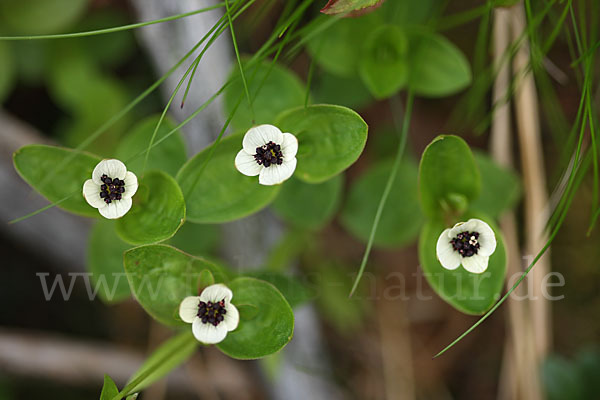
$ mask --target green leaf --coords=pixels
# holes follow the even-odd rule
[[[29,0],[25,1],[7,0],[2,0],[0,3],[0,14],[1,24],[12,32],[19,34],[34,35],[59,33],[66,30],[80,18],[87,8],[88,0]]]
[[[338,20],[332,25],[316,35],[307,42],[307,49],[310,54],[323,69],[332,74],[345,77],[352,77],[358,75],[358,67],[362,54],[362,44],[371,31],[377,27],[379,23],[378,19],[373,17],[373,13],[359,18],[347,18]]]
[[[275,213],[286,221],[297,227],[312,230],[318,230],[330,222],[338,208],[340,200],[343,183],[343,177],[339,175],[320,184],[307,184],[297,179],[293,178],[284,183],[280,192],[272,206]]]
[[[437,0],[421,0],[417,1],[385,1],[381,7],[377,12],[389,23],[395,24],[402,27],[419,25],[424,26],[433,17],[438,15],[439,11],[444,5]]]
[[[315,103],[334,104],[356,109],[366,106],[372,102],[373,98],[369,91],[365,86],[362,81],[352,78],[341,77],[328,73],[325,72],[321,73],[316,73],[311,86],[312,96]]]
[[[88,246],[88,269],[91,274],[90,278],[100,297],[105,303],[115,303],[130,297],[131,293],[125,272],[123,266],[123,253],[132,247],[121,240],[117,235],[114,229],[114,222],[103,219],[96,222],[91,231]]]
[[[330,179],[352,165],[362,153],[366,143],[368,131],[368,127],[364,120],[354,111],[344,107],[332,105],[317,105],[289,110],[278,116],[276,124],[283,132],[289,132],[295,135],[299,142],[297,158],[298,161],[295,176],[309,183],[320,183]]]
[[[278,64],[274,64],[270,61],[266,60],[261,63],[245,70],[245,76],[251,78],[247,83],[253,106],[255,120],[253,121],[252,110],[245,95],[231,122],[233,128],[246,131],[254,125],[273,122],[276,116],[284,110],[304,104],[306,90],[304,85],[292,71]],[[243,83],[240,76],[239,66],[235,65],[229,77],[235,80],[226,88],[224,95],[224,101],[225,115],[230,115],[244,90]]]
[[[267,206],[276,196],[280,186],[269,186],[259,185],[257,177],[249,177],[242,174],[235,168],[234,161],[236,155],[242,148],[242,141],[243,135],[237,134],[223,139],[214,152],[211,159],[202,172],[202,167],[206,161],[210,152],[210,147],[197,154],[184,165],[178,173],[176,178],[185,195],[187,208],[187,217],[189,221],[197,223],[220,223],[227,222],[242,218],[257,212]]]
[[[111,400],[116,396],[120,393],[119,392],[118,388],[113,380],[109,376],[105,374],[104,377],[104,381],[101,394],[100,396],[100,400]]]
[[[174,237],[170,239],[169,244],[189,254],[200,256],[209,254],[215,251],[220,241],[221,233],[218,226],[214,225],[201,224],[197,224],[186,222],[177,232]]]
[[[545,359],[541,369],[541,380],[548,400],[582,400],[589,398],[584,395],[584,382],[575,365],[574,365],[562,357],[557,355],[550,355]]]
[[[231,357],[238,359],[257,359],[278,352],[292,339],[294,327],[294,316],[290,306],[282,294],[271,284],[261,280],[245,277],[241,277],[229,282],[228,286],[233,292],[232,304],[239,306],[240,316],[240,324],[236,330],[229,332],[225,340],[217,345],[220,350]],[[258,313],[252,318],[248,320],[244,317],[244,311],[253,308],[257,309]]]
[[[469,147],[464,140],[457,136],[449,135],[440,135],[429,144],[422,155],[419,172],[419,185],[421,204],[426,216],[436,218],[449,214],[465,212],[469,202],[475,199],[479,195],[481,187],[480,174],[473,155]]]
[[[117,149],[115,158],[122,160],[127,160],[127,168],[140,176],[143,171],[145,155],[138,155],[141,152],[146,150],[150,142],[157,124],[161,115],[155,115],[147,118],[138,123],[131,129],[131,133],[124,137]],[[185,145],[182,137],[179,131],[177,131],[157,146],[151,149],[147,165],[148,169],[162,170],[174,177],[179,169],[187,160]],[[177,126],[168,117],[163,120],[154,140],[154,144]],[[138,157],[130,161],[128,160],[137,155]]]
[[[135,374],[130,378],[128,386],[133,382],[136,383],[127,392],[127,394],[141,391],[165,376],[172,370],[184,362],[195,353],[200,343],[194,338],[191,328],[174,336],[162,344],[149,356]]]
[[[309,289],[305,284],[301,283],[299,278],[273,271],[264,270],[262,271],[252,271],[243,275],[258,279],[269,283],[276,287],[283,295],[291,307],[293,308],[304,303],[310,299],[313,295]]]
[[[471,82],[472,77],[469,64],[463,53],[453,44],[441,35],[425,32],[411,32],[409,36],[410,49],[409,56],[410,67],[408,85],[417,95],[428,97],[441,97],[453,94],[467,87]]]
[[[12,54],[10,45],[6,42],[0,42],[0,105],[3,102],[15,85],[17,68],[16,69],[15,61]]]
[[[419,205],[418,192],[418,169],[413,163],[405,162],[399,168],[386,204],[384,208],[374,240],[374,244],[381,247],[400,247],[413,241],[417,238],[424,221],[424,217]],[[379,201],[383,192],[392,169],[392,162],[388,160],[378,163],[371,167],[352,184],[341,214],[341,224],[351,233],[366,243],[369,239],[372,223],[375,217]]]
[[[368,36],[361,59],[359,68],[361,77],[363,81],[375,98],[380,99],[386,98],[394,94],[407,83],[409,67],[407,57],[408,45],[408,41],[403,31],[395,25],[383,25],[374,31]]]
[[[494,218],[498,217],[504,212],[514,207],[520,198],[521,194],[520,180],[516,173],[511,169],[500,166],[484,153],[480,151],[474,151],[475,160],[481,175],[482,186],[480,195],[474,199],[471,205],[471,209],[480,211]]]
[[[189,255],[167,245],[148,245],[134,248],[124,253],[124,265],[130,287],[136,299],[149,314],[160,322],[167,325],[178,325],[182,324],[178,317],[179,305],[184,298],[191,295],[198,295],[198,282],[202,271],[207,270],[211,272],[216,282],[225,282],[228,274],[221,268],[201,258]]]
[[[29,145],[21,148],[14,153],[13,160],[16,170],[23,179],[50,202],[55,202],[69,197],[57,206],[71,212],[86,216],[99,217],[98,211],[87,203],[82,194],[84,182],[92,177],[92,171],[101,160],[99,157],[83,152],[73,156],[74,150],[64,148],[42,145]],[[67,165],[62,165],[62,160],[68,157],[73,159]],[[46,177],[50,175],[54,178],[50,181],[46,181]]]
[[[497,246],[495,251],[490,257],[487,270],[480,274],[470,273],[461,266],[455,270],[446,270],[437,259],[436,250],[437,240],[444,229],[449,228],[439,221],[431,220],[425,224],[419,239],[419,258],[425,277],[434,291],[444,300],[459,311],[473,315],[482,315],[493,306],[500,297],[506,273],[506,252],[501,235],[497,228],[491,224],[490,225],[496,234]],[[490,223],[490,219],[486,217],[474,216]],[[464,222],[469,218],[463,217]]]
[[[348,13],[354,11],[362,10],[366,8],[375,6],[385,0],[329,0],[327,5],[320,11],[326,14],[334,15],[335,14],[343,14]]]
[[[127,242],[133,244],[143,244],[159,242],[171,238],[181,226],[185,219],[185,203],[182,192],[174,179],[163,171],[149,171],[139,182],[138,192],[134,195],[132,208],[125,216],[117,220],[116,230],[120,237]]]

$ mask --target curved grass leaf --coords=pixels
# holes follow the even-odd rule
[[[144,157],[132,158],[147,149],[149,143],[152,137],[157,124],[161,115],[155,115],[147,118],[141,121],[134,126],[129,134],[125,136],[118,146],[116,152],[116,158],[123,160],[132,160],[127,162],[127,168],[140,176],[143,173]],[[161,170],[174,177],[178,171],[187,159],[185,145],[182,137],[178,130],[163,141],[157,146],[153,148],[149,156],[147,165],[149,169]],[[175,128],[176,124],[167,117],[161,124],[154,140],[157,141],[161,139]]]
[[[419,204],[418,193],[418,168],[412,163],[404,162],[399,168],[379,223],[374,239],[374,244],[381,247],[399,247],[409,243],[417,238],[424,221],[424,217]],[[354,235],[366,243],[370,235],[372,222],[375,217],[379,201],[391,173],[392,161],[384,161],[373,166],[356,180],[351,186],[340,219],[343,226]]]
[[[304,85],[294,73],[280,65],[266,60],[245,70],[246,76],[252,76],[252,80],[248,82],[248,88],[255,113],[253,117],[247,98],[243,99],[232,119],[231,124],[234,128],[245,131],[254,125],[273,123],[275,117],[283,111],[304,104],[305,90]],[[225,115],[230,115],[238,102],[240,93],[243,93],[244,89],[239,67],[235,66],[230,76],[232,82],[226,89],[224,95],[224,103]],[[246,66],[247,62],[241,65]]]

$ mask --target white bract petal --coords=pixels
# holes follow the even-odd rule
[[[199,341],[206,344],[215,344],[221,342],[226,336],[228,331],[226,326],[222,323],[216,326],[209,323],[203,323],[200,318],[195,318],[192,324],[192,330],[195,337]]]
[[[438,239],[436,246],[436,255],[442,266],[446,269],[450,270],[454,270],[460,266],[461,262],[461,258],[458,252],[455,251],[450,242],[451,238],[449,235],[451,229],[448,228],[442,232]]]
[[[127,171],[126,166],[120,160],[112,159],[106,159],[99,162],[93,171],[92,176],[93,181],[101,186],[102,182],[101,179],[102,175],[106,175],[111,178],[115,178],[124,179],[126,175]]]
[[[259,175],[259,183],[263,185],[274,185],[279,184],[290,178],[293,174],[295,170],[297,162],[297,158],[293,158],[289,160],[284,159],[283,163],[280,165],[272,165],[267,168],[262,169]]]
[[[116,219],[121,217],[125,215],[130,209],[132,205],[132,198],[122,198],[124,199],[114,201],[102,208],[99,208],[99,211],[102,216],[108,219]]]
[[[135,174],[129,171],[126,174],[124,179],[123,179],[125,183],[124,188],[125,186],[125,191],[122,196],[124,197],[122,198],[131,198],[136,192],[138,188],[138,182],[137,178]]]
[[[239,312],[237,308],[232,304],[230,303],[226,305],[226,314],[224,315],[224,319],[222,323],[227,327],[227,331],[232,331],[236,329],[239,323]]]
[[[472,273],[477,273],[475,274],[483,273],[487,269],[488,265],[489,257],[477,254],[469,257],[462,257],[462,263],[463,267],[468,271]]]
[[[98,209],[106,206],[107,205],[104,200],[100,196],[100,185],[96,184],[91,178],[85,181],[83,188],[83,195],[86,201],[93,207]]]
[[[476,219],[472,219],[476,224],[475,231],[479,233],[478,241],[480,245],[480,249],[478,250],[478,254],[484,256],[491,256],[494,252],[496,248],[497,243],[494,232],[490,226],[482,220]]]
[[[182,320],[187,323],[192,323],[197,316],[199,310],[200,296],[189,296],[184,299],[181,303],[179,309],[179,315]]]
[[[284,159],[284,160],[293,158],[296,156],[298,149],[298,141],[296,137],[290,133],[283,133],[283,140],[281,144],[281,149]]]
[[[235,166],[239,172],[247,176],[257,176],[264,167],[258,164],[255,159],[254,156],[248,153],[243,149],[238,152],[238,153],[235,159]]]
[[[283,140],[283,135],[280,129],[272,125],[265,124],[263,125],[256,126],[248,130],[243,139],[243,148],[248,154],[255,155],[257,146],[258,148],[270,142],[274,142],[276,144],[281,144]]]
[[[229,288],[222,284],[214,284],[205,288],[200,295],[200,300],[204,302],[218,302],[224,299],[226,305],[230,302],[233,296],[232,292]]]

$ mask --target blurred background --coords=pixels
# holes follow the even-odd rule
[[[221,260],[236,268],[264,267],[290,270],[310,291],[310,301],[296,309],[296,336],[283,352],[259,361],[235,361],[211,347],[201,349],[190,361],[140,395],[140,399],[568,399],[597,399],[600,386],[600,241],[597,228],[586,235],[593,203],[592,175],[585,176],[544,265],[554,273],[550,299],[505,303],[491,318],[440,358],[431,358],[478,320],[447,305],[430,289],[419,267],[416,242],[423,216],[401,214],[405,204],[416,201],[416,165],[425,146],[440,133],[458,134],[483,153],[492,147],[494,81],[477,80],[494,60],[493,33],[500,22],[496,11],[481,12],[481,1],[425,1],[406,6],[413,23],[432,24],[463,51],[473,68],[474,84],[459,94],[441,99],[416,98],[405,160],[415,172],[401,181],[386,210],[415,228],[396,236],[392,219],[384,223],[358,294],[349,300],[348,294],[365,247],[365,242],[398,140],[398,98],[383,102],[374,100],[358,78],[337,76],[316,65],[311,85],[312,101],[346,105],[356,110],[370,125],[366,151],[347,173],[323,190],[327,222],[312,225],[278,203],[250,218],[220,226],[187,226],[170,242],[185,251]],[[143,361],[172,332],[152,320],[132,298],[108,305],[100,298],[90,299],[85,279],[71,279],[88,271],[91,221],[54,208],[11,226],[7,222],[48,204],[13,171],[12,152],[26,143],[47,143],[75,147],[161,77],[223,14],[218,10],[138,30],[65,40],[0,41],[0,249],[3,277],[0,281],[0,399],[98,399],[105,372],[122,386]],[[0,0],[0,35],[35,35],[93,30],[155,19],[205,7],[214,3],[198,0],[163,2],[159,0]],[[567,23],[547,56],[547,68],[532,75],[539,135],[535,148],[543,163],[540,185],[550,208],[557,200],[551,196],[568,164],[567,139],[582,93],[569,42],[571,26]],[[210,49],[200,65],[184,109],[177,97],[169,117],[179,122],[217,91],[236,62],[229,35],[224,34]],[[101,156],[114,156],[118,143],[141,123],[161,112],[183,70],[179,70],[158,89],[137,105],[88,148]],[[271,33],[285,1],[257,1],[235,24],[240,51],[252,55]],[[525,267],[535,253],[527,250],[527,199],[533,186],[526,176],[517,138],[509,147],[522,188],[515,198],[512,230],[503,234],[516,245],[515,273]],[[214,140],[226,119],[220,98],[182,130],[190,156]],[[302,51],[283,61],[304,82],[312,66],[309,52]],[[50,286],[61,275],[66,289],[73,291],[68,301],[56,295],[47,301],[43,284]],[[521,296],[539,294],[540,277],[524,281]],[[519,99],[506,107],[517,115],[507,123],[507,129],[519,133]],[[551,21],[562,9],[557,7],[540,29],[540,37],[552,31]],[[595,35],[598,14],[581,14]],[[317,1],[305,16],[306,22],[316,17],[322,4]],[[577,10],[594,9],[593,1],[576,3]],[[532,381],[524,380],[517,366],[528,369]],[[539,309],[548,316],[539,325]],[[597,99],[598,83],[591,88]],[[531,350],[542,340],[544,347]],[[533,1],[538,8],[547,2]]]

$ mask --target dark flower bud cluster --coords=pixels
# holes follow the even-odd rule
[[[122,195],[125,191],[125,181],[118,178],[110,178],[105,174],[100,178],[103,183],[101,186],[100,196],[108,205],[113,201],[122,199]]]
[[[453,239],[449,242],[452,244],[454,250],[459,252],[462,257],[470,257],[474,255],[479,251],[480,245],[478,241],[479,233],[477,232],[470,232],[466,231],[460,233]]]
[[[225,304],[224,299],[218,302],[206,302],[200,301],[197,315],[201,320],[205,324],[209,323],[214,326],[218,326],[224,319],[224,315],[228,312],[225,308]]]
[[[260,147],[256,147],[256,153],[254,156],[254,158],[259,165],[263,165],[264,167],[268,167],[272,165],[281,165],[283,162],[283,154],[281,150],[281,146],[271,141],[266,144]]]

